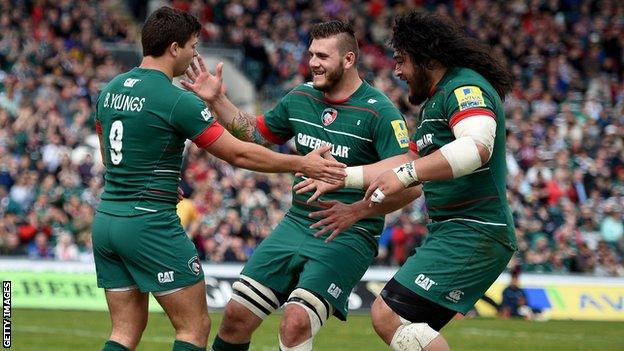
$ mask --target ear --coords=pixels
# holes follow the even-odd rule
[[[178,42],[172,42],[174,43],[170,44],[169,49],[170,52],[173,57],[177,57],[179,54],[179,50],[180,48]]]
[[[345,68],[348,69],[355,65],[356,63],[356,57],[354,52],[350,51],[349,51],[347,52],[346,52],[343,58],[343,63]]]

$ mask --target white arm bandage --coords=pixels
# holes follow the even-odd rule
[[[493,148],[496,129],[496,122],[492,117],[484,115],[471,116],[460,121],[453,127],[453,132],[456,138],[454,141],[443,146],[440,150],[451,166],[454,179],[463,176],[472,172],[482,165],[481,159],[477,147],[476,143],[480,144],[486,148],[488,152],[488,161],[491,156]]]
[[[345,188],[363,189],[364,185],[364,175],[363,166],[358,166],[354,167],[347,167],[345,170],[346,174],[345,183]]]

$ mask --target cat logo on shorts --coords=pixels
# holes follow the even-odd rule
[[[337,285],[333,283],[332,282],[327,291],[330,295],[337,299],[339,299],[338,298],[342,292],[342,289],[337,286]]]
[[[337,110],[333,108],[327,108],[323,111],[321,116],[323,125],[326,126],[330,125],[337,117]]]
[[[198,256],[193,256],[188,262],[188,266],[191,271],[196,275],[200,275],[199,274],[201,271],[201,265]]]

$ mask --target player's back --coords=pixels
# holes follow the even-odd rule
[[[184,143],[187,137],[176,128],[173,119],[174,109],[185,100],[189,100],[188,94],[192,95],[194,100],[198,100],[190,93],[172,85],[168,76],[158,70],[135,68],[114,78],[102,91],[98,100],[96,115],[96,123],[101,130],[103,142],[104,160],[106,168],[104,193],[98,210],[104,212],[117,215],[135,215],[167,209],[175,209]],[[206,121],[210,117],[207,111]]]

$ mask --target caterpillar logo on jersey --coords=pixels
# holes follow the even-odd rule
[[[330,295],[337,299],[340,295],[342,293],[342,289],[341,289],[336,285],[333,283],[332,282],[327,291]]]
[[[415,283],[422,288],[427,291],[434,285],[437,284],[436,282],[427,277],[423,274],[419,274],[415,280]]]
[[[460,111],[471,108],[480,107],[486,107],[482,92],[480,88],[476,86],[464,86],[454,90],[454,93],[457,99]]]
[[[456,290],[451,291],[446,297],[445,295],[446,299],[447,299],[455,303],[456,303],[461,299],[464,294],[464,292],[456,289]]]
[[[333,108],[326,108],[322,113],[321,117],[323,125],[327,126],[331,124],[337,117],[337,110]]]
[[[318,138],[302,133],[298,133],[296,139],[298,144],[307,147],[314,149],[317,149],[325,145],[332,145],[331,153],[333,156],[347,158],[349,157],[349,153],[350,147],[345,146],[341,145],[332,144],[328,142]]]
[[[133,78],[129,78],[124,81],[123,86],[126,87],[133,88],[136,83],[142,80],[140,79]]]
[[[401,120],[392,120],[391,124],[393,128],[397,142],[398,142],[400,147],[404,148],[409,146],[409,137],[407,128],[405,122]]]
[[[201,266],[198,256],[193,256],[188,262],[188,266],[191,271],[196,275],[199,275],[201,271]]]
[[[432,133],[428,133],[424,135],[419,139],[416,142],[418,150],[421,150],[428,146],[433,144],[433,138],[434,134]]]
[[[157,274],[157,278],[159,283],[169,283],[174,281],[174,271],[169,271],[165,272],[160,272]]]

